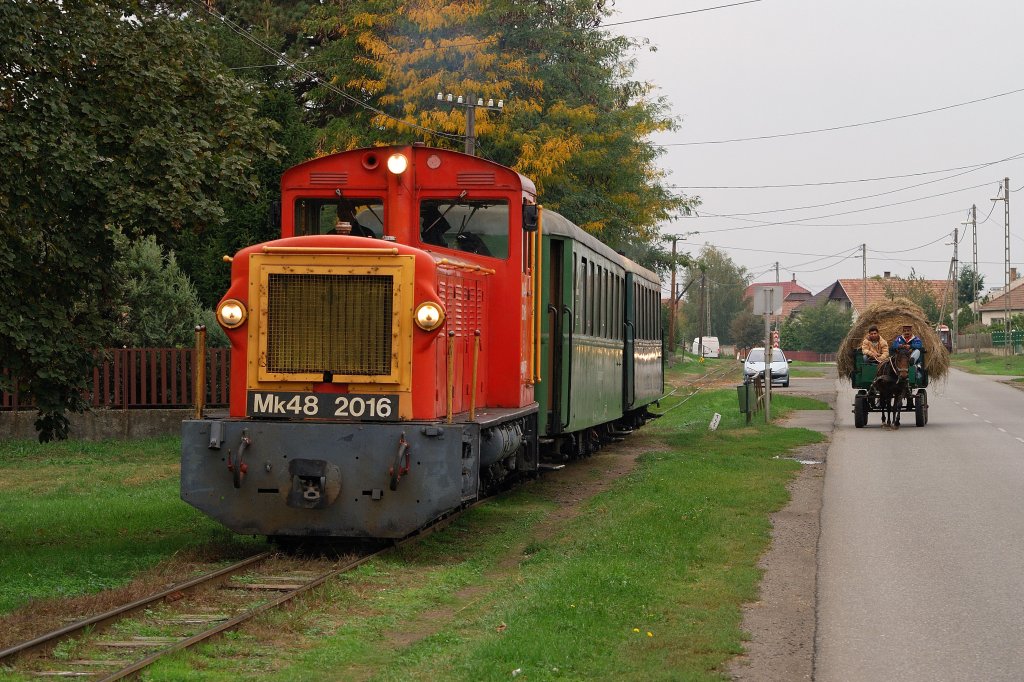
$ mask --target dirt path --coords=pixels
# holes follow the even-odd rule
[[[743,629],[750,635],[745,654],[731,661],[729,672],[735,681],[788,682],[812,679],[816,617],[817,544],[819,535],[822,494],[829,440],[797,449],[790,456],[805,464],[790,485],[791,502],[772,517],[773,530],[771,547],[761,559],[759,567],[764,573],[760,589],[760,599],[744,607]],[[836,411],[845,407],[836,405],[835,370],[821,379],[795,379],[787,393],[812,397],[828,403],[833,409],[829,411],[804,411],[795,413],[785,425],[803,427],[831,434]]]

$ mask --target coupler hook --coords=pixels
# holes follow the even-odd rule
[[[404,431],[400,438],[399,445],[395,459],[392,465],[389,469],[390,483],[389,488],[393,491],[397,490],[398,484],[402,476],[408,473],[410,469],[410,447],[404,436]]]
[[[252,445],[252,440],[246,428],[242,433],[241,441],[238,450],[237,460],[233,462],[231,450],[228,451],[227,464],[228,470],[232,472],[233,478],[233,484],[236,489],[240,488],[245,475],[248,469],[248,464],[243,461],[244,453],[246,449]]]

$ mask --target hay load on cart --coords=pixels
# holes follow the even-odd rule
[[[931,380],[943,378],[948,372],[950,364],[949,355],[938,334],[930,324],[919,306],[904,297],[871,305],[862,313],[838,350],[837,366],[839,374],[850,378],[852,386],[857,391],[853,407],[855,427],[862,428],[867,424],[869,412],[884,410],[875,392],[874,380],[879,366],[867,362],[861,352],[861,344],[871,325],[877,325],[880,334],[890,346],[905,324],[912,324],[914,333],[921,338],[924,352],[921,362],[925,371],[920,373],[913,365],[909,371],[909,397],[900,410],[915,412],[916,426],[924,426],[928,420],[928,405],[926,388]]]
[[[858,317],[857,322],[843,341],[838,351],[837,362],[839,376],[850,376],[854,370],[855,358],[871,324],[877,325],[881,336],[890,346],[904,324],[912,324],[914,332],[922,339],[925,353],[923,363],[930,381],[941,378],[947,374],[950,366],[949,356],[939,336],[927,319],[919,306],[906,298],[896,298],[871,305]]]

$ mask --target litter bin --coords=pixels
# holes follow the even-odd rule
[[[736,387],[737,389],[740,414],[745,414],[751,412],[751,395],[753,392],[753,383],[745,383]]]

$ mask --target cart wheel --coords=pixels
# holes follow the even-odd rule
[[[854,424],[856,428],[863,428],[867,422],[867,403],[866,396],[862,395],[856,395],[854,402]]]
[[[923,427],[927,422],[927,396],[924,391],[919,391],[915,398],[915,422],[917,427]]]

